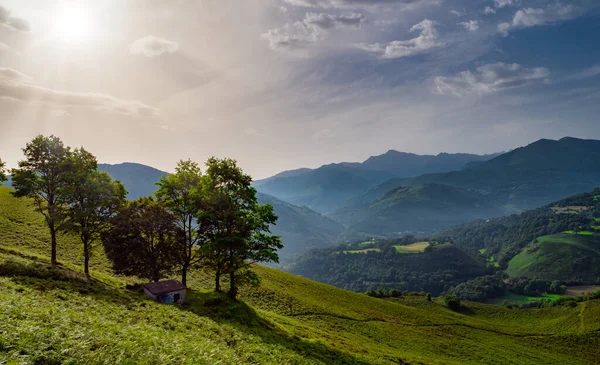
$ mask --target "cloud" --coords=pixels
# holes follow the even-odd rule
[[[331,29],[337,27],[359,27],[365,20],[365,15],[358,13],[347,15],[338,15],[338,16],[325,13],[307,13],[303,22],[307,26],[311,26],[323,29]]]
[[[19,18],[11,16],[11,12],[6,9],[0,5],[0,25],[4,25],[15,30],[25,32],[29,32],[30,28],[29,24],[26,20]]]
[[[133,42],[130,46],[130,51],[132,54],[146,56],[144,57],[153,58],[162,55],[166,53],[172,54],[178,51],[179,47],[178,43],[163,38],[157,37],[153,35],[149,35]]]
[[[311,138],[315,144],[320,144],[325,143],[336,138],[336,135],[332,130],[328,129],[323,129],[313,134]]]
[[[298,21],[292,24],[286,24],[283,28],[270,29],[260,37],[268,41],[272,49],[283,49],[292,50],[306,47],[315,42],[323,38],[324,33],[333,29],[347,27],[358,28],[366,21],[364,15],[359,13],[355,13],[347,15],[333,15],[325,13],[318,13],[308,12],[302,21]]]
[[[571,5],[561,6],[563,5],[556,5],[546,9],[538,8],[531,8],[521,9],[516,12],[511,22],[500,23],[497,28],[499,33],[505,36],[507,35],[511,29],[517,29],[550,24],[575,18],[578,14],[578,9]]]
[[[495,0],[495,7],[498,8],[502,8],[516,5],[516,1],[514,0]]]
[[[443,44],[438,41],[439,35],[433,21],[426,19],[410,28],[410,32],[414,32],[419,31],[420,33],[418,37],[409,40],[393,41],[387,44],[380,44],[378,43],[366,45],[359,45],[359,48],[378,55],[382,58],[389,59],[393,59],[425,53],[434,48],[441,46]]]
[[[483,9],[483,13],[486,15],[493,14],[497,13],[495,12],[497,11],[493,8],[489,6],[486,6],[484,10]]]
[[[94,93],[82,93],[54,90],[42,87],[34,84],[32,78],[16,70],[0,67],[0,98],[16,100],[27,103],[39,103],[59,109],[70,107],[88,108],[96,110],[132,116],[152,117],[158,114],[158,109],[146,105],[138,101],[132,101],[119,99],[109,95]]]
[[[460,11],[452,10],[449,12],[457,16],[462,16],[465,14],[461,12]]]
[[[6,44],[2,42],[0,42],[0,52],[6,52],[10,50],[10,47]]]
[[[462,26],[467,30],[471,32],[476,31],[479,29],[479,24],[477,20],[468,20],[470,21],[456,23]]]
[[[365,8],[386,5],[397,5],[412,6],[424,4],[437,4],[440,0],[285,0],[285,2],[295,6],[299,6],[321,8]]]
[[[535,68],[525,68],[515,63],[511,64],[507,64],[499,62],[478,67],[474,72],[468,71],[464,71],[452,77],[435,77],[434,81],[436,88],[435,93],[443,95],[452,95],[461,97],[473,94],[478,95],[514,88],[526,86],[535,81],[540,81],[546,79],[550,73],[549,69],[543,67]]]
[[[251,127],[244,129],[244,133],[251,136],[260,137],[266,137],[266,135],[260,132],[256,129]]]

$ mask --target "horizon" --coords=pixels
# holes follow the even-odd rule
[[[600,139],[600,98],[600,52],[595,35],[600,31],[600,4],[592,0],[557,1],[553,0],[360,0],[301,0],[170,2],[155,0],[142,1],[0,0],[0,155],[12,166],[20,158],[20,149],[34,134],[57,135],[68,145],[84,146],[106,162],[135,161],[168,172],[182,156],[201,162],[214,155],[234,158],[257,180],[298,167],[314,168],[336,161],[358,161],[391,149],[418,154],[459,153],[486,154],[508,151],[541,138],[558,139],[565,135]]]
[[[349,161],[329,162],[317,166],[311,167],[304,166],[287,168],[287,169],[279,171],[267,176],[256,177],[251,174],[254,181],[258,181],[270,178],[279,174],[300,169],[305,169],[314,170],[325,166],[339,164],[361,164],[373,157],[377,157],[385,155],[390,152],[396,152],[416,155],[419,156],[439,156],[445,154],[453,155],[460,154],[467,154],[483,156],[497,155],[496,157],[512,151],[518,148],[527,146],[542,140],[560,141],[561,140],[571,138],[583,140],[595,140],[597,139],[581,138],[570,136],[565,136],[557,139],[541,138],[530,142],[522,146],[518,146],[512,149],[490,153],[483,153],[481,154],[465,152],[448,152],[444,151],[434,154],[420,154],[408,151],[401,151],[393,149],[390,149],[385,152],[367,157],[359,161]],[[97,162],[103,165],[116,166],[126,164],[135,164],[145,166],[163,172],[170,174],[174,173],[174,167],[177,163],[173,163],[173,168],[169,169],[163,169],[156,166],[135,161],[110,162],[102,161]],[[18,166],[16,162],[12,164],[8,161],[4,161],[9,170]],[[203,161],[197,161],[203,168]],[[84,146],[74,146],[77,147],[86,147]]]

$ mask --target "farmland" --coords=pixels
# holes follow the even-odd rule
[[[430,242],[425,241],[423,242],[417,242],[412,244],[406,245],[397,245],[393,246],[396,250],[397,252],[402,253],[420,253],[424,252],[425,249],[430,246]]]

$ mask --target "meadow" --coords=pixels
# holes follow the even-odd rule
[[[396,250],[397,252],[402,253],[420,253],[424,252],[425,249],[430,246],[430,242],[424,241],[422,242],[417,242],[412,244],[406,245],[397,245],[393,246]]]
[[[0,189],[0,363],[13,364],[284,364],[480,364],[491,363],[514,364],[595,364],[600,356],[600,301],[593,300],[566,307],[520,310],[467,302],[456,312],[449,310],[439,298],[428,301],[423,297],[408,297],[389,300],[374,298],[312,281],[273,269],[256,265],[253,269],[261,279],[260,286],[243,288],[238,302],[230,302],[222,295],[211,291],[211,274],[198,269],[190,277],[189,301],[182,306],[160,305],[145,298],[132,284],[143,282],[135,277],[121,277],[113,274],[108,261],[99,248],[92,260],[91,280],[81,274],[81,254],[77,240],[71,237],[59,237],[59,268],[48,266],[49,241],[41,220],[25,203],[8,196],[8,189]]]

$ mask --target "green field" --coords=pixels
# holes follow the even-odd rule
[[[422,297],[393,300],[378,299],[315,282],[270,268],[255,266],[254,270],[262,281],[260,286],[242,289],[239,302],[228,302],[223,296],[211,292],[212,278],[209,273],[191,272],[188,303],[182,306],[160,305],[147,299],[139,292],[125,289],[125,283],[141,282],[136,278],[114,276],[101,250],[93,258],[92,281],[87,281],[81,274],[81,255],[76,240],[62,236],[59,245],[60,268],[53,269],[48,266],[48,238],[40,219],[21,202],[8,196],[8,189],[0,189],[0,364],[338,364],[482,364],[486,363],[521,364],[595,364],[600,356],[600,300],[578,303],[574,308],[558,307],[535,310],[513,310],[497,306],[466,302],[459,312],[449,311],[438,298],[430,302]]]
[[[347,254],[364,254],[370,252],[381,252],[381,249],[377,248],[368,248],[370,249],[353,250],[349,250],[341,251],[342,253]]]
[[[593,197],[593,200],[596,201],[600,201],[600,195],[597,195]]]
[[[538,238],[517,255],[509,262],[506,272],[513,277],[523,276],[532,278],[536,277],[546,280],[578,280],[587,283],[595,283],[600,274],[600,236],[594,235],[578,235],[562,233]]]
[[[514,293],[508,291],[507,294],[501,297],[495,298],[489,301],[492,304],[502,304],[519,305],[526,304],[532,302],[538,302],[544,300],[557,301],[562,295],[554,294],[545,294],[541,296],[527,296]]]
[[[365,241],[360,243],[359,242],[359,246],[371,246],[375,244],[375,242],[371,241]]]
[[[402,253],[420,253],[424,252],[425,248],[429,247],[430,243],[425,241],[423,242],[418,242],[408,245],[397,245],[393,246],[396,250],[397,252]]]
[[[588,231],[577,231],[577,232],[570,230],[566,231],[563,233],[574,235],[582,235],[587,236],[594,235],[594,232]]]

